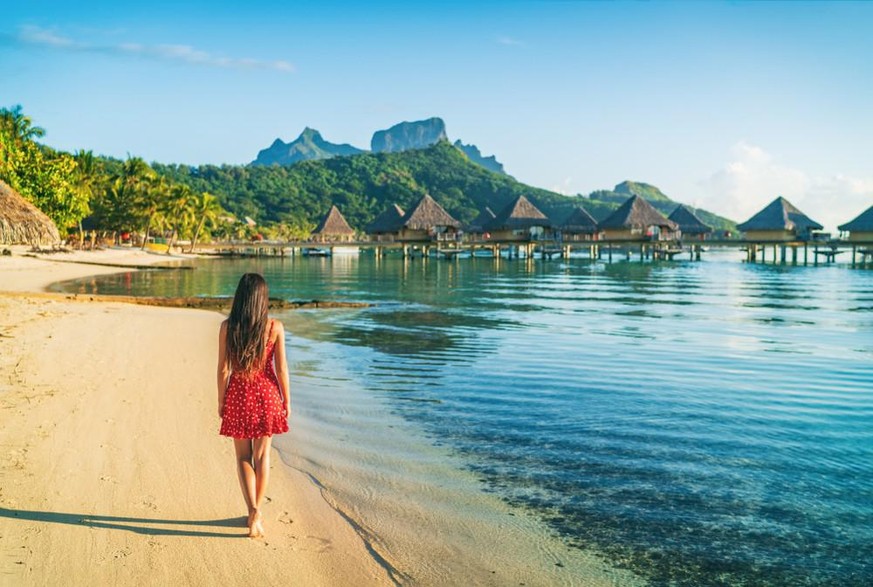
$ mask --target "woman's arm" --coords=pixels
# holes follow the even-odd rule
[[[226,350],[227,320],[224,320],[221,325],[219,334],[217,374],[218,404],[218,414],[220,418],[223,417],[223,413],[225,400],[225,395],[231,370]]]
[[[275,345],[276,351],[274,355],[275,367],[280,389],[283,399],[286,414],[290,415],[290,387],[288,370],[284,340],[285,340],[284,327],[280,321],[274,320],[275,330],[277,338]]]

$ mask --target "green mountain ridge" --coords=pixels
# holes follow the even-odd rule
[[[278,137],[269,148],[261,150],[251,165],[290,165],[304,160],[323,159],[339,156],[350,156],[366,152],[348,144],[336,144],[326,141],[317,130],[306,127],[296,140],[286,144]]]
[[[498,211],[519,195],[525,195],[556,223],[562,222],[577,206],[582,205],[600,222],[632,194],[639,192],[666,216],[679,204],[650,185],[623,181],[615,190],[594,192],[589,196],[567,196],[523,184],[507,175],[490,171],[476,163],[447,141],[440,141],[428,148],[391,153],[363,153],[358,155],[302,161],[290,166],[264,166],[204,165],[197,167],[153,163],[154,170],[174,181],[189,185],[192,189],[216,194],[225,208],[239,217],[249,216],[261,224],[307,222],[316,224],[332,205],[337,205],[350,224],[360,231],[390,204],[397,204],[406,209],[427,192],[451,214],[464,223],[474,219],[486,205]],[[699,216],[718,230],[733,230],[734,222],[699,209]]]

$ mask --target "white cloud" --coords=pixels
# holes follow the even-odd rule
[[[524,46],[525,44],[524,42],[514,38],[507,36],[499,36],[496,40],[497,43],[506,46]]]
[[[780,195],[787,199],[810,217],[824,225],[826,231],[836,232],[836,226],[852,219],[873,203],[873,177],[865,178],[850,177],[838,174],[827,176],[812,176],[799,169],[782,164],[761,147],[741,142],[732,147],[730,161],[721,169],[699,182],[700,197],[694,204],[741,222],[746,220]]]
[[[20,28],[17,39],[21,44],[41,46],[54,49],[98,53],[121,56],[135,56],[173,62],[180,62],[191,65],[243,70],[262,69],[291,73],[296,70],[290,62],[282,60],[269,61],[247,58],[233,58],[215,55],[188,45],[177,44],[146,45],[130,42],[121,43],[114,45],[101,45],[77,41],[49,30],[31,26]]]

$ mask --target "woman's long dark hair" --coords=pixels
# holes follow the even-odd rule
[[[235,293],[227,327],[227,352],[233,370],[249,373],[263,367],[265,349],[267,342],[266,328],[268,317],[268,287],[263,277],[256,273],[246,273],[241,278]]]

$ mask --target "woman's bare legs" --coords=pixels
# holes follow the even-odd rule
[[[254,504],[255,514],[254,522],[257,530],[261,536],[264,532],[260,512],[261,505],[266,492],[269,479],[270,469],[270,460],[271,436],[266,436],[253,439],[252,443],[253,447],[253,456],[254,468],[256,476],[256,487]]]
[[[234,446],[236,454],[238,476],[241,488],[248,512],[248,518],[249,536],[257,536],[256,527],[254,523],[257,511],[255,507],[256,499],[256,472],[253,465],[253,448],[251,439],[238,439],[234,438]]]
[[[236,455],[238,477],[243,495],[248,511],[249,537],[263,536],[263,528],[260,513],[260,508],[266,491],[269,478],[271,436],[252,439],[234,439],[234,444]]]

